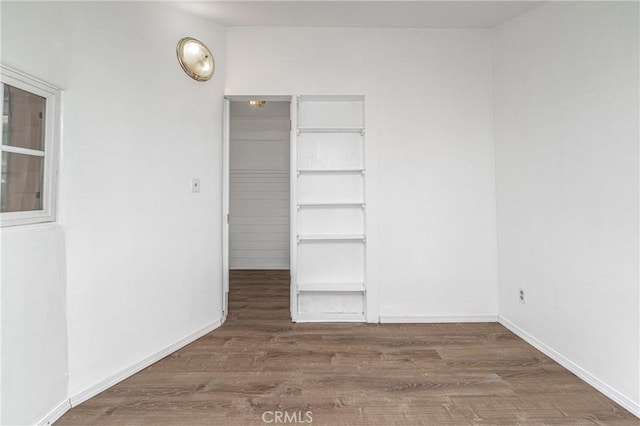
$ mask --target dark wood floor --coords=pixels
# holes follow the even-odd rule
[[[338,425],[639,425],[638,419],[498,324],[291,324],[289,317],[288,272],[246,271],[231,273],[230,315],[222,327],[68,412],[57,425],[241,425],[262,424],[263,412],[267,421],[273,421],[277,411],[306,420],[305,413],[310,410],[313,424]]]

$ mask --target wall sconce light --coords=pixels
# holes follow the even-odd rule
[[[267,101],[261,100],[250,100],[249,103],[250,106],[256,108],[261,108],[265,106],[266,102]]]
[[[191,37],[183,37],[178,43],[176,49],[177,57],[180,64],[185,73],[195,80],[200,81],[206,81],[210,79],[214,73],[215,67],[215,62],[213,56],[207,46],[199,40]]]

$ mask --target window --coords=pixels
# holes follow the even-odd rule
[[[8,226],[55,221],[58,140],[60,128],[60,90],[51,85],[1,65],[0,66],[0,93],[2,97],[0,108],[2,123],[0,194],[0,221],[2,226]]]

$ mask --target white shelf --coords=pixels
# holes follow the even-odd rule
[[[307,283],[305,284],[298,284],[298,292],[365,292],[365,287],[364,283]]]
[[[296,322],[365,322],[366,319],[364,313],[330,313],[320,312],[316,313],[315,312],[311,313],[298,313],[297,316]]]
[[[299,169],[296,171],[300,174],[301,173],[360,173],[364,174],[365,170],[366,169],[360,168],[356,168],[352,169]]]
[[[298,235],[297,238],[299,242],[306,241],[365,241],[365,234],[336,234],[334,235]]]
[[[364,127],[298,127],[297,130],[299,134],[306,133],[359,133],[364,134],[365,130]]]
[[[319,202],[317,203],[298,203],[298,207],[302,208],[309,207],[313,208],[314,207],[356,207],[365,208],[365,203],[361,202]]]

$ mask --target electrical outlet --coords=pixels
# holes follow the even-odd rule
[[[524,289],[519,289],[519,301],[524,304],[526,304],[526,300],[525,293]]]
[[[191,192],[194,193],[199,193],[200,191],[200,179],[198,178],[192,178],[191,183]]]

